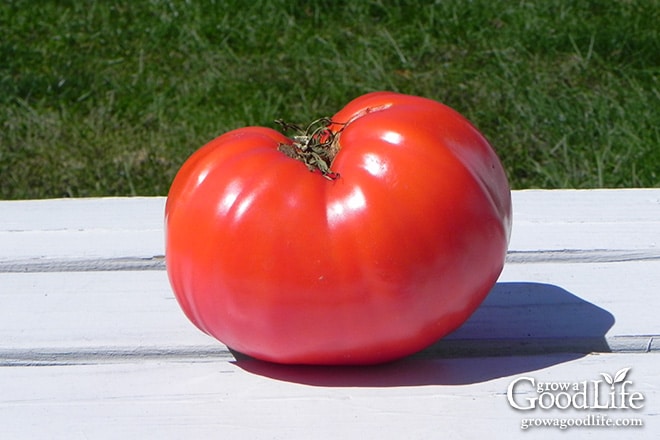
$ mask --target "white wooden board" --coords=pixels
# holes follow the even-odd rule
[[[660,261],[612,263],[510,263],[486,301],[461,328],[422,354],[475,356],[566,351],[625,351],[642,352],[660,350],[660,325],[658,319],[657,280],[660,273]],[[56,353],[65,353],[63,362],[69,362],[73,356],[90,352],[99,357],[109,350],[116,356],[148,356],[160,352],[187,354],[199,352],[225,356],[226,351],[219,343],[198,331],[183,315],[172,294],[165,270],[112,271],[0,273],[0,361],[12,358],[16,362],[52,362]]]
[[[459,330],[418,355],[390,365],[364,368],[282,367],[236,358],[224,346],[195,329],[184,317],[171,293],[163,263],[163,198],[117,198],[0,202],[0,439],[55,438],[173,438],[461,438],[562,437],[579,438],[659,438],[660,335],[658,289],[660,282],[660,190],[598,190],[594,191],[514,191],[514,227],[507,264],[500,280],[480,309]],[[507,386],[522,376],[549,383],[605,380],[601,373],[613,376],[628,367],[629,388],[644,394],[644,407],[635,411],[621,409],[593,410],[557,409],[526,411],[513,409],[507,399]],[[641,419],[644,428],[584,427],[562,430],[555,427],[520,428],[522,419],[578,419],[602,413],[615,420]],[[528,388],[518,397],[535,396]]]
[[[383,366],[354,369],[263,366],[259,368],[227,361],[150,361],[135,363],[41,367],[7,367],[0,369],[3,391],[0,400],[1,432],[6,439],[308,439],[477,439],[491,438],[657,439],[660,377],[657,366],[660,356],[653,354],[615,355],[611,354],[574,359],[569,355],[456,359],[410,360]],[[631,391],[641,392],[645,398],[643,411],[619,410],[600,411],[555,409],[523,411],[512,408],[507,399],[507,387],[518,378],[531,377],[540,382],[575,382],[601,380],[600,372],[611,374],[630,366]],[[641,419],[644,426],[639,428],[573,427],[564,430],[551,426],[520,429],[523,419],[582,419],[597,414],[613,419]],[[534,397],[534,391],[521,386],[525,394],[516,396],[516,402],[524,403],[524,397]]]
[[[660,190],[649,189],[645,190],[530,190],[513,192],[514,224],[510,247],[510,259],[514,261],[609,259],[660,259]],[[165,198],[130,198],[64,199],[37,201],[0,201],[0,264],[24,260],[34,263],[34,258],[79,260],[101,258],[150,258],[163,255],[163,219]]]

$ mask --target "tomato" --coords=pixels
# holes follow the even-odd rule
[[[357,98],[307,136],[290,137],[266,127],[247,127],[225,133],[201,148],[184,163],[172,183],[165,208],[166,264],[171,287],[186,316],[200,329],[235,350],[258,359],[281,363],[304,364],[373,364],[397,359],[421,350],[460,326],[484,300],[503,268],[511,227],[511,202],[509,185],[502,165],[487,141],[472,124],[451,108],[430,99],[389,92],[373,92]],[[295,153],[304,151],[310,138],[316,151],[306,165]],[[320,167],[313,165],[324,148],[330,151]]]

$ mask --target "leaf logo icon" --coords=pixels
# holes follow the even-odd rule
[[[627,375],[631,368],[632,367],[627,367],[617,371],[614,377],[606,373],[600,373],[604,379],[611,387],[613,390],[616,383],[620,383],[624,381]]]
[[[618,371],[615,376],[614,379],[613,383],[616,383],[623,382],[626,376],[631,368],[629,366],[628,368],[624,368]]]

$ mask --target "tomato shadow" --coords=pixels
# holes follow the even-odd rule
[[[391,387],[437,385],[461,385],[477,383],[536,370],[581,358],[590,352],[610,352],[605,336],[616,320],[611,313],[555,285],[527,282],[497,283],[480,307],[463,326],[426,349],[402,360],[375,366],[326,366],[282,365],[259,361],[234,352],[236,366],[250,373],[283,381],[325,387]]]

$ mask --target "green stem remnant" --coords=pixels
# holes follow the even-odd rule
[[[329,128],[333,124],[338,124],[326,117],[315,120],[309,124],[306,129],[302,129],[298,124],[291,124],[279,119],[274,122],[282,127],[282,131],[292,130],[298,133],[291,137],[292,143],[283,143],[279,145],[278,150],[290,157],[304,163],[310,171],[320,171],[324,177],[330,180],[336,180],[340,175],[330,169],[333,160],[339,149],[338,139],[337,136],[339,132],[334,132]]]

